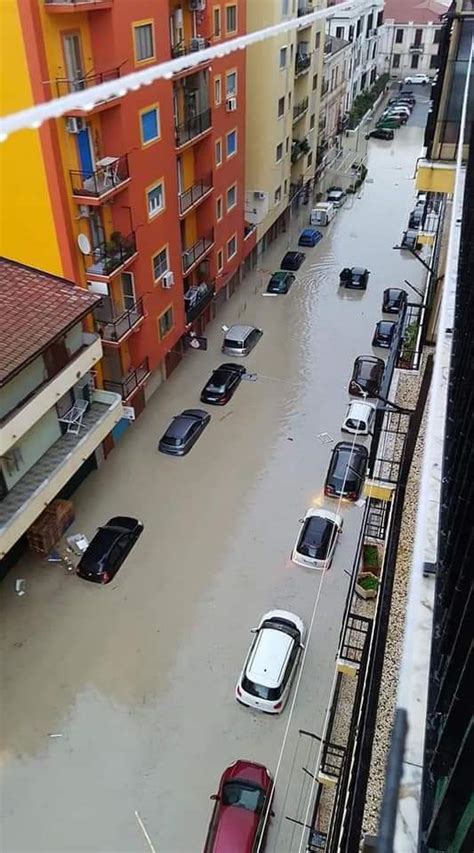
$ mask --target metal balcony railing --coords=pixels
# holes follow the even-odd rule
[[[74,170],[70,170],[70,176],[73,196],[85,196],[99,199],[102,195],[107,195],[110,191],[119,187],[129,179],[128,156],[123,154],[121,157],[106,157],[96,163],[99,168],[92,172]]]
[[[81,91],[94,86],[120,78],[120,67],[116,67],[99,73],[83,75],[74,79],[68,78],[55,78],[54,82],[56,91],[58,97]],[[119,95],[114,95],[108,98],[116,97]]]
[[[210,174],[203,178],[197,181],[190,187],[182,192],[178,196],[179,210],[180,214],[183,214],[207,194],[212,188],[212,178]]]
[[[103,276],[109,276],[126,263],[137,251],[134,231],[125,237],[118,232],[114,232],[111,236],[110,240],[103,242],[93,249],[88,257],[90,260],[86,262],[86,270],[88,274]]]
[[[193,265],[203,256],[208,252],[214,241],[212,231],[207,235],[200,238],[189,248],[184,250],[182,254],[182,260],[183,272],[186,274]]]
[[[307,96],[299,101],[293,108],[293,123],[297,120],[308,110],[309,102],[309,97]]]
[[[116,317],[104,317],[100,306],[93,312],[96,324],[103,341],[113,343],[119,343],[144,317],[143,298],[140,298],[131,304],[129,308]]]
[[[136,367],[131,369],[128,374],[117,381],[108,380],[104,380],[104,387],[106,390],[121,394],[123,400],[128,399],[146,379],[150,373],[148,357],[146,357],[141,364]]]
[[[215,292],[215,283],[203,283],[198,285],[192,286],[184,293],[186,319],[187,323],[193,322],[213,299]]]
[[[295,60],[295,75],[299,75],[306,72],[309,68],[311,64],[311,56],[306,54],[298,54],[297,52]]]
[[[293,140],[291,151],[291,164],[295,163],[303,154],[309,153],[310,149],[309,143],[306,138],[300,140]]]
[[[314,10],[313,6],[308,3],[302,3],[298,8],[297,13],[297,17],[301,17],[307,14],[314,12]]]
[[[208,39],[200,37],[191,39],[188,43],[182,41],[172,47],[171,50],[172,57],[175,58],[196,52],[209,47],[211,43]]]
[[[181,147],[194,138],[202,134],[211,127],[211,110],[208,109],[193,117],[189,117],[183,122],[175,126],[176,147]]]

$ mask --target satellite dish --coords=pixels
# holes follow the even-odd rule
[[[91,254],[91,247],[90,242],[88,238],[85,234],[82,233],[78,235],[77,240],[78,246],[82,254],[87,255]]]

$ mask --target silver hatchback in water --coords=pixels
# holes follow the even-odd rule
[[[231,356],[247,356],[258,342],[263,334],[262,330],[252,326],[246,325],[235,325],[226,330],[221,352]]]

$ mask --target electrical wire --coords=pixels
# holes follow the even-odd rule
[[[26,129],[38,129],[47,119],[54,119],[77,110],[89,112],[99,103],[113,97],[124,97],[131,91],[135,91],[160,79],[171,79],[174,74],[197,66],[204,62],[223,57],[235,51],[243,49],[267,39],[301,29],[313,23],[331,18],[343,11],[357,11],[363,4],[363,0],[347,0],[336,7],[325,8],[301,17],[295,17],[280,23],[235,38],[226,42],[180,57],[153,65],[145,69],[133,72],[122,77],[30,107],[0,118],[0,142],[5,141],[11,133]]]

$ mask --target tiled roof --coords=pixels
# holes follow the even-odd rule
[[[412,22],[418,24],[423,24],[439,22],[439,17],[447,12],[448,7],[434,0],[385,0],[384,15],[384,20],[393,20],[397,23],[407,23]]]
[[[50,344],[56,338],[86,315],[100,301],[100,297],[66,280],[0,257],[0,385],[4,384],[8,378],[19,370]]]

